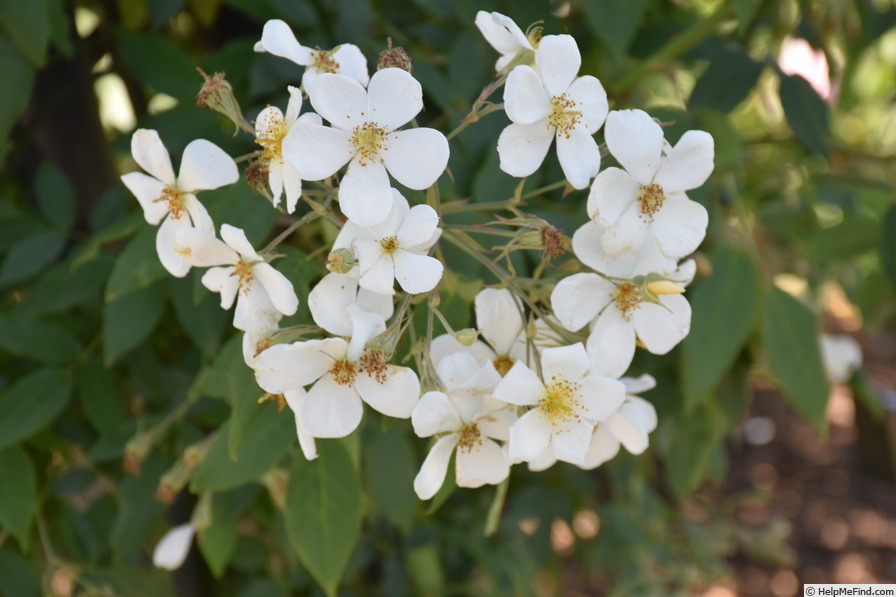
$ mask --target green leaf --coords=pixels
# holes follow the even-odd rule
[[[39,68],[43,66],[46,60],[47,45],[49,38],[49,20],[46,0],[30,0],[26,2],[15,0],[0,0],[0,25],[31,63],[34,67]],[[6,86],[10,81],[4,80]],[[16,91],[22,93],[22,89]]]
[[[214,358],[218,350],[222,336],[232,315],[229,311],[225,311],[219,307],[219,295],[208,292],[203,286],[200,301],[193,301],[193,282],[191,277],[186,278],[172,278],[169,282],[175,314],[181,326],[195,343],[205,357],[209,359]],[[198,276],[199,272],[195,272],[192,276]]]
[[[670,417],[665,425],[674,427],[673,439],[666,453],[666,469],[670,484],[679,498],[685,497],[695,490],[708,471],[711,455],[715,446],[721,439],[724,430],[719,412],[714,407],[702,406],[688,415],[674,418]]]
[[[98,305],[102,289],[111,271],[114,261],[110,255],[103,254],[75,271],[71,261],[56,264],[47,269],[40,277],[23,292],[23,299],[15,311],[23,315],[38,316],[60,312],[91,298],[94,294],[97,300],[90,305]]]
[[[85,414],[92,425],[102,435],[114,435],[127,417],[123,395],[116,387],[108,371],[98,360],[91,358],[78,368],[76,374],[76,391]]]
[[[879,239],[879,245],[880,257],[883,270],[889,282],[894,290],[896,290],[896,205],[892,205],[887,211],[883,219]]]
[[[169,276],[167,272],[159,260],[155,246],[157,228],[145,226],[140,229],[117,258],[106,287],[105,300],[111,302],[131,292],[148,286],[157,280]]]
[[[763,0],[734,0],[734,6],[737,17],[739,35],[744,35],[753,21],[758,9]]]
[[[165,511],[165,505],[155,499],[155,494],[161,474],[168,468],[169,462],[159,454],[153,454],[141,463],[141,469],[138,475],[128,475],[120,482],[117,497],[119,507],[109,537],[109,541],[115,563],[137,563],[141,550],[141,546],[152,532]]]
[[[63,232],[67,231],[73,224],[76,213],[76,200],[74,191],[70,183],[63,173],[50,162],[45,160],[38,170],[35,182],[38,206],[42,215],[51,226]]]
[[[21,357],[48,364],[63,364],[72,360],[80,353],[81,349],[79,342],[64,329],[58,325],[23,316],[0,316],[0,348]]]
[[[245,364],[241,350],[235,350],[226,375],[230,402],[232,411],[228,441],[229,453],[231,458],[236,460],[247,430],[258,415],[270,405],[260,405],[257,400],[263,393],[256,382],[253,371]],[[283,410],[287,413],[292,411],[287,407]]]
[[[819,230],[809,238],[808,245],[809,253],[814,260],[823,264],[831,263],[851,258],[873,250],[878,246],[878,236],[880,229],[878,221],[870,216],[859,215],[854,217],[849,217],[839,224],[833,227]]]
[[[829,106],[818,94],[807,80],[799,75],[782,75],[780,77],[780,97],[787,121],[797,138],[801,141],[810,149],[827,157],[829,150],[830,124]]]
[[[211,365],[203,369],[197,377],[189,391],[190,397],[212,397],[230,401],[230,391],[228,383],[228,376],[230,369],[239,361],[242,366],[246,365],[242,360],[242,333],[232,335],[217,354]]]
[[[212,573],[216,578],[220,579],[226,569],[228,563],[232,557],[236,547],[237,537],[237,528],[235,520],[222,523],[215,521],[199,535],[199,548]]]
[[[52,422],[65,407],[71,392],[71,377],[66,370],[48,367],[39,370],[18,380],[0,395],[0,449],[29,437]]]
[[[416,461],[412,446],[404,430],[395,424],[384,432],[372,428],[366,438],[364,454],[365,460],[363,468],[366,486],[372,500],[385,517],[405,533],[409,532],[413,525],[420,503],[413,490],[413,482],[419,465]]]
[[[0,451],[0,478],[8,481],[5,485],[4,490],[0,492],[0,526],[5,527],[18,541],[24,552],[28,552],[30,541],[30,531],[32,520],[37,508],[37,481],[34,468],[26,452],[19,446],[10,446]]]
[[[0,88],[0,155],[2,155],[7,144],[7,136],[15,123],[27,105],[35,74],[35,70],[25,57],[5,35],[0,34],[0,54],[3,58],[3,71],[4,83]]]
[[[583,4],[587,18],[594,32],[609,48],[614,58],[618,61],[624,58],[634,36],[641,23],[647,4],[647,0],[605,0],[601,2],[587,2]]]
[[[140,291],[125,295],[104,305],[102,334],[103,340],[103,361],[108,366],[113,365],[118,359],[141,343],[153,330],[161,318],[165,306],[167,290],[166,284],[158,283]]]
[[[773,288],[765,293],[763,308],[763,331],[770,369],[784,396],[796,410],[823,432],[826,428],[825,411],[830,388],[820,355],[818,323],[815,316],[809,308],[801,302],[780,289]]]
[[[65,238],[56,230],[45,229],[36,232],[25,237],[14,243],[0,268],[0,284],[7,284],[21,281],[33,276],[41,271],[60,255],[65,245]]]
[[[14,550],[6,546],[0,546],[0,594],[11,597],[39,597],[43,595],[38,577],[30,563]]]
[[[294,418],[291,412],[278,412],[274,405],[267,405],[251,423],[246,431],[235,461],[231,459],[229,448],[229,420],[217,430],[204,460],[196,469],[192,478],[190,488],[194,493],[204,491],[221,491],[231,489],[255,480],[279,462],[296,441],[296,431]]]
[[[98,231],[79,247],[73,259],[72,266],[75,270],[95,259],[100,253],[102,245],[131,235],[140,230],[146,225],[142,213],[135,211]]]
[[[707,68],[698,80],[692,92],[689,102],[691,109],[704,107],[723,113],[731,112],[744,100],[755,85],[763,68],[763,64],[754,60],[742,49],[721,51],[713,57]]]
[[[344,446],[339,442],[320,442],[318,459],[310,462],[301,457],[295,457],[291,471],[286,500],[285,519],[288,536],[302,563],[329,597],[335,597],[339,583],[360,535],[362,514],[361,487],[357,472]]]
[[[150,20],[150,24],[153,29],[158,29],[167,22],[184,7],[185,0],[154,0],[148,4]]]
[[[182,100],[192,100],[201,88],[202,80],[195,70],[194,59],[184,50],[167,37],[154,34],[134,31],[119,27],[115,30],[121,56],[129,70],[139,80],[156,91],[160,91]]]
[[[759,282],[757,269],[752,257],[724,247],[712,255],[713,275],[702,281],[688,295],[692,310],[691,331],[682,343],[683,376],[685,407],[688,412],[710,391],[716,386],[731,366],[754,327],[759,306]]]

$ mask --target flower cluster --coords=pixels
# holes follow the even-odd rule
[[[470,227],[443,222],[439,200],[412,205],[393,183],[412,190],[434,189],[449,160],[449,143],[443,132],[415,125],[424,103],[421,85],[406,69],[385,66],[368,77],[367,62],[356,46],[345,43],[330,51],[303,47],[283,21],[268,21],[255,48],[306,66],[300,88],[289,86],[287,112],[268,106],[255,118],[253,166],[264,171],[274,208],[286,194],[285,217],[306,203],[310,209],[264,249],[257,252],[241,229],[226,223],[216,229],[195,193],[237,181],[236,162],[207,140],[188,144],[177,178],[157,132],[139,129],[132,138],[132,154],[148,174],[130,172],[122,179],[142,205],[147,221],[160,226],[157,245],[160,260],[173,275],[184,276],[191,267],[207,267],[201,283],[220,295],[225,310],[236,302],[233,326],[244,332],[244,356],[261,388],[291,407],[304,456],[316,458],[315,439],[347,437],[363,423],[366,406],[388,417],[408,419],[418,437],[434,439],[413,485],[421,500],[433,497],[442,485],[454,455],[456,483],[464,488],[505,482],[515,463],[540,471],[560,460],[589,470],[612,458],[622,446],[635,455],[644,451],[657,422],[655,408],[639,395],[656,385],[650,374],[626,378],[637,346],[659,355],[673,349],[689,332],[691,308],[682,294],[695,275],[694,261],[686,259],[704,239],[708,212],[685,193],[705,183],[713,168],[713,139],[703,131],[688,131],[673,145],[666,141],[662,125],[641,110],[611,110],[599,79],[579,74],[581,55],[571,35],[541,35],[540,27],[525,33],[503,14],[479,12],[475,23],[499,54],[492,91],[503,85],[504,109],[510,122],[496,142],[502,171],[523,178],[540,168],[553,141],[568,189],[588,189],[585,224],[572,235],[571,250],[587,270],[560,278],[574,263],[523,284],[465,238]],[[276,246],[299,226],[322,218],[340,227],[326,259],[327,273],[308,291],[307,304],[316,327],[279,329],[281,318],[297,312],[297,291],[274,264]],[[474,296],[477,329],[455,331],[437,308],[444,269],[440,242],[446,238],[489,267],[497,279]],[[563,251],[564,238],[556,229],[509,206],[514,217],[491,222],[517,229],[504,251],[542,248],[553,257]],[[413,334],[414,309],[429,309],[426,336]],[[601,168],[600,131],[616,166]],[[433,334],[436,317],[448,333]],[[315,111],[301,114],[304,97]]]

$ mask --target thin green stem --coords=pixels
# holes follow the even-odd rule
[[[476,112],[472,112],[453,130],[446,136],[447,140],[451,140],[470,125],[487,115],[504,109],[503,104],[491,104],[483,109]]]

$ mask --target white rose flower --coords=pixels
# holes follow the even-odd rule
[[[478,11],[474,22],[488,43],[502,55],[495,63],[495,71],[500,73],[509,67],[534,60],[534,46],[527,36],[514,21],[501,13],[495,12]]]
[[[536,51],[537,69],[523,65],[516,67],[508,76],[504,92],[505,108],[508,118],[513,122],[499,135],[498,146],[501,169],[514,177],[525,177],[535,172],[541,165],[552,142],[556,137],[558,157],[565,176],[574,189],[584,189],[599,171],[601,158],[598,146],[593,136],[603,124],[608,112],[607,96],[599,80],[591,76],[576,77],[582,60],[575,41],[570,35],[554,35],[544,37]]]
[[[342,44],[329,51],[306,47],[301,45],[288,25],[283,20],[273,19],[265,22],[261,40],[254,45],[255,52],[267,52],[279,57],[285,58],[306,68],[302,78],[302,84],[308,94],[313,87],[316,77],[322,73],[339,74],[352,78],[364,86],[368,85],[369,78],[366,59],[358,47],[352,44]]]
[[[408,188],[422,190],[434,184],[447,165],[449,154],[448,141],[441,132],[428,128],[398,129],[412,120],[423,108],[421,86],[408,72],[397,68],[386,68],[374,73],[366,90],[355,80],[340,75],[320,74],[310,94],[311,105],[331,126],[305,124],[293,128],[283,141],[285,161],[305,180],[320,180],[331,176],[345,164],[349,164],[339,188],[340,208],[349,219],[363,227],[381,222],[388,216],[392,203],[392,192],[389,175]]]
[[[673,148],[665,142],[662,129],[649,115],[640,110],[612,111],[607,118],[605,135],[608,148],[625,170],[612,167],[601,172],[594,181],[589,194],[587,209],[589,216],[605,230],[601,242],[606,254],[614,256],[625,250],[638,252],[651,235],[664,255],[674,260],[683,257],[694,251],[704,239],[709,215],[704,207],[688,198],[684,192],[701,186],[713,170],[714,143],[712,137],[704,131],[687,131]]]
[[[155,130],[139,129],[132,135],[131,148],[134,159],[148,174],[133,172],[123,175],[120,179],[136,197],[144,211],[144,216],[147,222],[154,225],[161,223],[156,238],[156,247],[161,263],[173,276],[182,277],[188,273],[190,265],[175,249],[175,237],[179,229],[193,227],[213,233],[214,225],[207,211],[195,196],[195,192],[213,189],[236,182],[239,178],[239,172],[233,159],[217,146],[207,140],[199,139],[190,142],[184,151],[179,174],[175,176],[168,152]]]

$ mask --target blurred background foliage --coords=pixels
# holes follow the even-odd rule
[[[684,595],[729,572],[727,558],[737,552],[759,560],[786,561],[787,522],[744,528],[728,517],[732,504],[693,497],[700,484],[723,479],[756,383],[775,384],[788,402],[823,434],[828,387],[816,342],[833,298],[871,333],[892,333],[896,274],[896,6],[887,0],[595,0],[505,2],[361,0],[0,0],[0,173],[0,595],[316,595],[574,595],[570,574],[615,595]],[[151,228],[117,176],[136,168],[129,151],[130,132],[139,127],[157,129],[175,161],[191,139],[208,138],[236,157],[256,149],[220,116],[193,105],[204,72],[225,72],[249,120],[266,105],[286,106],[286,84],[298,84],[302,68],[252,49],[267,18],[284,18],[304,45],[330,48],[344,41],[358,45],[373,64],[388,37],[409,52],[427,105],[419,121],[447,132],[455,127],[493,74],[494,53],[472,24],[477,9],[502,11],[522,26],[542,19],[546,33],[571,33],[583,51],[582,73],[601,78],[613,108],[640,108],[665,121],[671,142],[688,129],[708,130],[716,141],[716,169],[708,184],[690,195],[710,210],[710,230],[698,259],[700,274],[688,293],[694,312],[691,335],[668,356],[638,355],[631,372],[652,372],[660,386],[646,396],[658,409],[660,425],[646,455],[621,455],[592,473],[561,464],[540,475],[515,467],[505,502],[494,488],[454,491],[449,481],[432,503],[418,503],[411,484],[427,447],[406,426],[368,414],[363,430],[344,440],[321,440],[321,459],[308,464],[297,449],[292,416],[256,399],[262,394],[240,354],[240,338],[195,273],[172,280],[157,261]],[[451,176],[440,181],[443,200],[499,201],[512,195],[518,182],[499,171],[495,141],[507,118],[495,113],[463,131],[452,141]],[[240,184],[202,195],[216,223],[240,225],[257,244],[287,223],[262,198]],[[294,236],[278,264],[304,299],[335,230],[317,226]],[[490,274],[449,251],[442,307],[456,329],[472,324],[469,306],[479,281],[495,283]],[[186,566],[172,574],[152,568],[148,557],[161,535],[198,511],[207,523]],[[524,208],[570,233],[585,221],[585,192],[534,194]],[[526,184],[524,193],[562,180],[554,156]],[[557,279],[579,267],[566,255],[544,269],[543,276]],[[852,383],[870,410],[881,410],[861,372]],[[535,251],[514,261],[523,272],[539,266]],[[304,305],[291,322],[311,322]],[[802,59],[784,60],[789,45]]]

